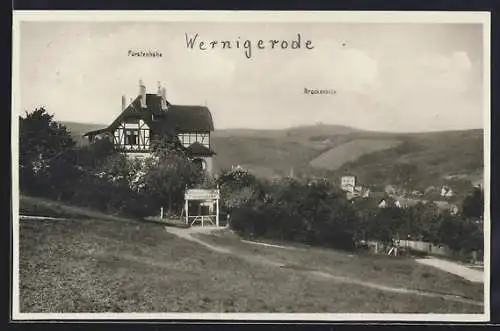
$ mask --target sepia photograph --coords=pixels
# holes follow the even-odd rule
[[[13,14],[12,202],[13,214],[13,264],[12,313],[15,320],[129,319],[214,320],[338,320],[489,321],[490,57],[490,15],[478,12],[182,12],[17,12]]]

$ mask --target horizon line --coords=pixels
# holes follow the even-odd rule
[[[297,129],[311,127],[329,126],[350,129],[356,131],[370,133],[378,133],[401,134],[433,133],[446,132],[468,131],[485,130],[485,127],[469,128],[443,129],[439,130],[417,131],[385,131],[365,129],[353,126],[341,124],[325,123],[318,123],[314,124],[294,125],[278,128],[266,128],[244,127],[225,127],[213,130],[216,131],[251,130],[254,131],[284,131]],[[66,123],[72,123],[84,125],[96,125],[103,126],[103,128],[107,127],[110,124],[83,122],[68,120],[55,120],[55,121],[63,124]]]

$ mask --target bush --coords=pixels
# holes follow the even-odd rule
[[[232,211],[231,216],[231,228],[240,235],[244,237],[248,237],[252,238],[257,237],[264,237],[268,235],[267,225],[269,221],[268,216],[264,211],[247,208],[237,208]]]
[[[112,214],[136,217],[142,217],[147,215],[147,205],[142,196],[130,190],[128,186],[121,184],[114,183],[106,178],[101,178],[89,174],[84,175],[78,184],[78,190],[75,190],[75,197],[70,201],[74,204],[99,210]]]
[[[22,193],[71,202],[80,205],[95,208],[105,212],[143,217],[151,210],[167,204],[169,211],[182,208],[184,189],[202,182],[204,178],[202,173],[188,158],[178,140],[162,139],[153,139],[152,143],[154,157],[142,161],[129,159],[125,156],[115,151],[112,142],[107,139],[98,140],[89,146],[78,147],[65,127],[55,121],[52,115],[48,114],[45,109],[40,108],[19,118],[20,124],[20,185]]]
[[[166,214],[179,215],[184,204],[183,197],[186,187],[209,188],[219,184],[221,195],[221,209],[231,214],[231,227],[242,235],[280,239],[351,250],[357,240],[374,240],[389,244],[396,238],[413,238],[446,245],[459,255],[467,255],[474,251],[482,251],[484,235],[481,222],[484,204],[482,189],[475,189],[463,200],[462,215],[439,213],[433,204],[421,204],[405,209],[390,207],[381,209],[375,204],[361,200],[348,201],[335,185],[325,180],[298,180],[287,178],[271,182],[261,180],[240,167],[222,171],[216,180],[207,176],[191,161],[178,141],[166,138],[152,140],[153,157],[142,160],[131,160],[115,151],[112,143],[105,139],[86,147],[77,148],[67,129],[55,121],[44,109],[40,108],[20,118],[20,186],[22,192],[49,198],[67,201],[115,214],[143,217],[166,205]],[[417,168],[407,163],[396,169],[396,178],[402,185],[411,186]]]
[[[301,182],[291,179],[285,179],[269,183],[259,183],[256,179],[244,174],[237,177],[226,175],[223,187],[232,187],[227,191],[232,195],[226,203],[231,211],[231,227],[237,232],[245,236],[263,237],[352,250],[354,246],[354,234],[356,226],[356,216],[350,203],[337,190],[332,184],[324,181],[309,181]]]
[[[348,201],[334,185],[326,181],[300,181],[288,178],[268,183],[260,181],[242,169],[223,172],[219,179],[223,194],[223,203],[231,213],[231,225],[234,230],[245,236],[265,237],[349,250],[355,249],[357,240],[374,240],[390,246],[398,238],[404,239],[408,238],[446,245],[458,254],[469,254],[475,250],[481,251],[483,240],[482,227],[476,222],[459,215],[439,212],[434,204],[418,204],[405,209],[392,206],[385,208],[378,208],[376,203],[360,200]],[[421,253],[409,252],[416,255]]]
[[[484,191],[480,188],[474,188],[470,194],[464,199],[462,206],[462,211],[463,215],[469,218],[476,219],[482,219],[484,211]]]

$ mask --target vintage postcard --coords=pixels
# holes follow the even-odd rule
[[[488,321],[490,288],[489,195],[490,171],[490,17],[488,12],[211,12],[184,11],[130,12],[16,11],[13,17],[13,106],[12,110],[13,196],[13,279],[12,316],[14,320],[134,319],[267,321]]]

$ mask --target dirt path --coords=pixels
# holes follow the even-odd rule
[[[166,231],[175,235],[181,238],[195,242],[219,253],[228,254],[233,254],[249,262],[254,263],[287,269],[291,269],[295,271],[304,273],[317,278],[335,281],[337,282],[353,284],[383,291],[402,294],[410,294],[429,297],[442,298],[447,300],[479,306],[483,306],[482,302],[450,294],[446,294],[403,288],[391,287],[369,282],[363,281],[348,277],[337,276],[326,272],[315,270],[297,270],[292,266],[288,266],[264,257],[258,257],[250,255],[244,255],[232,251],[224,247],[217,246],[207,243],[202,240],[192,236],[192,234],[202,233],[207,234],[217,231],[221,231],[222,228],[208,227],[193,227],[185,229],[179,228],[165,227]]]
[[[469,281],[479,283],[484,283],[484,272],[481,270],[475,270],[454,262],[449,261],[435,258],[426,258],[424,259],[417,259],[416,261],[419,263],[434,267],[447,272],[454,274],[463,278]]]
[[[19,215],[19,219],[22,220],[52,220],[56,221],[57,220],[61,220],[65,221],[67,220],[71,220],[71,218],[54,217],[42,216],[23,215]]]
[[[173,234],[181,238],[195,242],[204,246],[210,249],[219,253],[228,254],[233,253],[228,249],[221,247],[212,245],[192,236],[192,234],[200,233],[204,233],[206,234],[210,233],[214,231],[220,231],[224,228],[220,228],[209,226],[200,227],[180,228],[169,227],[165,227],[165,229],[168,232]]]
[[[287,246],[271,244],[259,242],[254,241],[242,240],[240,241],[249,244],[261,246],[276,248],[292,250],[300,250],[300,248]]]

